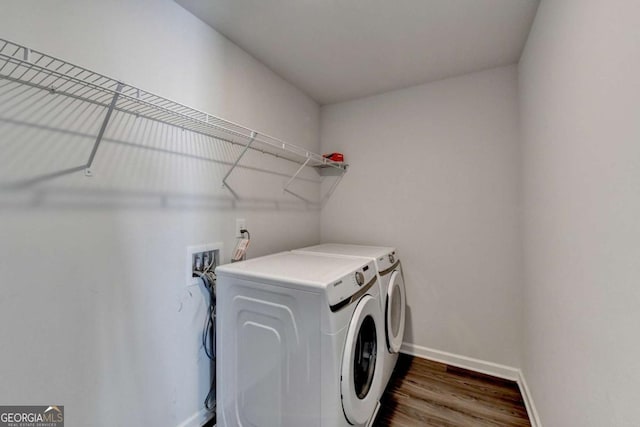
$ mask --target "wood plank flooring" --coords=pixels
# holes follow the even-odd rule
[[[401,354],[394,374],[381,401],[381,406],[374,427],[394,427],[435,426],[442,427],[531,426],[517,383],[427,360]],[[213,420],[205,426],[211,427],[215,425]]]
[[[401,354],[393,376],[381,401],[381,407],[375,423],[375,427],[391,426],[396,427],[425,426],[460,427],[473,426],[531,426],[517,383],[430,361]]]

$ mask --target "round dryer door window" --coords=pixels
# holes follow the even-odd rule
[[[344,413],[351,424],[365,424],[373,414],[382,390],[382,375],[380,351],[383,350],[384,340],[382,335],[383,327],[379,305],[376,299],[368,295],[358,302],[350,323],[347,334],[342,364],[341,390]]]
[[[387,291],[386,322],[386,332],[388,348],[393,353],[398,353],[403,341],[405,322],[405,308],[406,300],[404,284],[401,271],[396,270],[392,273]]]

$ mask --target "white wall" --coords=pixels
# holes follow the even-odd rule
[[[512,366],[520,366],[521,291],[518,222],[519,159],[516,66],[510,66],[486,71],[322,108],[321,143],[324,152],[341,151],[352,166],[321,213],[322,240],[396,246],[401,254],[407,287],[408,307],[406,342],[425,347]]]
[[[520,65],[520,100],[524,146],[523,150],[525,215],[524,219],[526,274],[524,370],[544,426],[636,426],[640,417],[640,339],[640,268],[640,114],[640,33],[638,26],[640,3],[636,0],[597,1],[592,0],[542,1]]]
[[[64,404],[69,426],[176,426],[200,409],[208,388],[208,367],[198,340],[204,317],[204,302],[200,288],[185,289],[185,249],[190,244],[224,241],[227,260],[234,244],[234,217],[245,218],[252,237],[251,256],[317,243],[319,239],[319,210],[280,192],[280,186],[297,166],[258,154],[249,156],[246,163],[262,170],[240,168],[229,180],[241,198],[235,201],[219,184],[236,150],[156,123],[134,122],[116,113],[95,161],[93,179],[79,173],[40,184],[33,189],[0,193],[0,366],[0,402],[20,404]],[[318,150],[319,110],[317,104],[170,0],[54,1],[4,2],[0,16],[0,36],[82,65],[153,92],[312,149]],[[83,163],[88,155],[92,139],[73,140],[70,136],[0,120],[0,169],[4,180]],[[18,114],[24,100],[2,100],[0,116],[52,123],[59,118],[40,115],[33,109]],[[311,199],[320,193],[313,171],[295,187]],[[69,122],[78,129],[82,126],[70,116]]]

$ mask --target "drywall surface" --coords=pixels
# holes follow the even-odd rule
[[[520,366],[520,247],[518,229],[518,194],[519,164],[516,66],[509,66],[321,108],[321,140],[323,152],[342,151],[352,166],[321,213],[321,237],[324,242],[344,242],[395,246],[400,251],[407,290],[408,315],[405,342],[416,345],[516,367]]]
[[[640,34],[638,30],[639,2],[632,0],[606,2],[591,0],[542,1],[519,68],[520,99],[523,135],[525,264],[525,322],[524,371],[544,426],[636,426],[640,417],[640,339],[640,270],[637,263],[640,257]]]
[[[319,239],[319,208],[282,193],[281,186],[297,168],[296,164],[251,152],[228,180],[240,199],[221,189],[221,180],[239,149],[164,125],[115,113],[95,160],[92,179],[76,173],[19,190],[0,191],[0,366],[0,402],[7,404],[63,404],[69,426],[177,426],[201,410],[209,385],[209,367],[199,342],[205,314],[205,295],[202,287],[185,288],[186,246],[223,241],[226,260],[234,247],[235,218],[245,218],[252,237],[250,257],[316,243]],[[13,1],[1,5],[0,36],[120,79],[128,83],[306,147],[318,151],[319,106],[171,0],[64,1]],[[91,112],[56,95],[16,91],[7,94],[3,83],[0,101],[0,169],[3,184],[80,164],[87,160],[103,112]],[[292,187],[306,198],[320,197],[318,175],[311,171]]]

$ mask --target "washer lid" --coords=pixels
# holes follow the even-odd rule
[[[341,394],[344,413],[350,424],[364,425],[372,416],[375,410],[382,387],[382,354],[384,343],[379,305],[376,299],[368,295],[360,300],[353,314],[347,333],[341,371]]]
[[[386,315],[385,328],[388,348],[390,352],[395,353],[399,352],[403,341],[405,325],[406,307],[406,300],[405,289],[401,270],[397,269],[391,274],[386,295]]]

